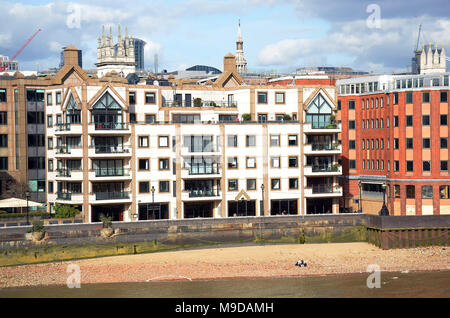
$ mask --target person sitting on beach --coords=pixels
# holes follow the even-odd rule
[[[305,267],[308,265],[302,260],[298,260],[296,264],[294,265],[301,267]]]

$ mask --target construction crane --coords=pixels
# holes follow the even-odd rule
[[[9,61],[7,64],[3,64],[3,61],[0,61],[0,72],[5,72],[7,69],[9,65],[24,49],[33,39],[41,30],[42,29],[38,29],[28,40],[20,49]]]

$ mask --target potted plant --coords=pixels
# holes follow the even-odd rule
[[[332,167],[332,171],[334,172],[338,172],[339,170],[339,165],[338,164],[334,164]]]
[[[194,107],[201,107],[203,105],[202,100],[201,98],[195,98],[194,101]]]
[[[32,227],[31,231],[33,239],[36,241],[40,241],[44,238],[45,234],[45,228],[43,222],[40,220],[36,220],[32,222]]]
[[[210,104],[210,106],[215,107],[217,106],[215,102],[213,101],[211,101]]]
[[[103,225],[103,227],[101,231],[101,236],[104,237],[110,237],[114,233],[114,229],[112,227],[112,218],[113,217],[102,214],[99,217]]]
[[[286,121],[291,121],[292,119],[292,117],[288,114],[284,114],[283,116],[283,120]]]
[[[251,115],[248,113],[244,113],[242,116],[242,120],[245,121],[250,121],[251,119]]]

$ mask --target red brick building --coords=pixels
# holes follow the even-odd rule
[[[450,129],[448,124],[450,109],[449,96],[449,73],[436,73],[424,75],[392,75],[370,76],[338,80],[336,84],[339,93],[338,100],[339,115],[337,119],[341,121],[342,131],[340,138],[342,143],[341,161],[343,168],[342,183],[344,194],[340,204],[341,208],[355,212],[362,208],[364,213],[377,214],[382,206],[385,186],[385,198],[390,215],[427,215],[450,214],[450,185],[449,162],[450,151],[449,142]]]

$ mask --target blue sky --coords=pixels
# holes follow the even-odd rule
[[[38,28],[43,29],[17,59],[23,70],[35,70],[38,62],[40,69],[59,66],[59,48],[71,44],[83,50],[83,63],[85,68],[95,68],[97,39],[101,34],[101,25],[113,26],[113,37],[117,38],[117,25],[128,26],[129,34],[147,41],[145,62],[146,68],[153,69],[153,54],[159,53],[159,69],[175,70],[198,64],[210,65],[222,69],[223,56],[229,52],[234,54],[237,35],[237,20],[241,19],[245,56],[250,70],[276,70],[280,72],[293,72],[297,67],[310,66],[347,66],[376,73],[402,71],[409,65],[417,36],[418,24],[422,23],[424,32],[420,43],[450,44],[450,4],[448,0],[421,1],[417,0],[403,1],[365,1],[355,0],[333,1],[271,0],[220,0],[152,1],[134,0],[131,5],[126,2],[114,0],[92,2],[88,1],[22,1],[0,0],[4,15],[0,22],[0,54],[12,56]],[[369,24],[367,20],[377,15],[367,7],[374,2],[379,7],[379,28]],[[67,21],[75,12],[80,12],[80,27],[71,27]]]

